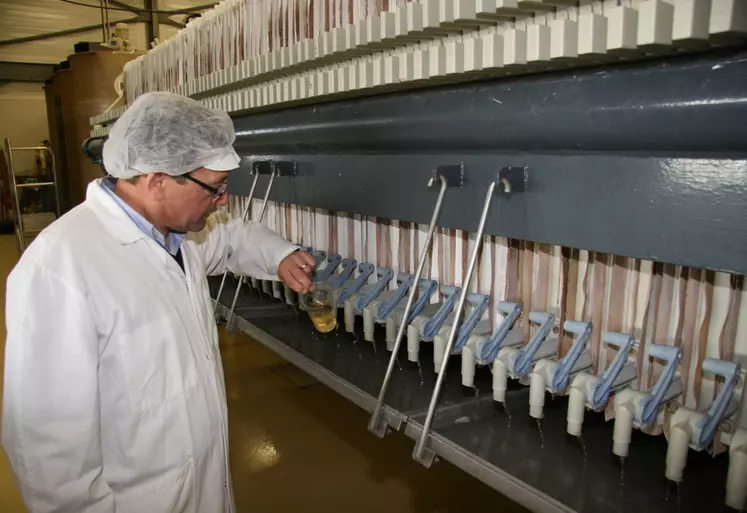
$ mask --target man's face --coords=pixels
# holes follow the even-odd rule
[[[174,231],[183,233],[200,231],[205,227],[207,218],[216,211],[218,206],[228,204],[228,194],[224,193],[218,197],[208,188],[219,189],[227,180],[229,172],[225,171],[215,171],[199,168],[188,175],[194,180],[184,179],[178,180],[170,179],[164,183],[163,214],[168,223],[168,228]]]

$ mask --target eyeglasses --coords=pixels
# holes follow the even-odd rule
[[[227,183],[223,182],[216,187],[209,185],[195,178],[188,174],[184,174],[183,177],[195,183],[213,194],[215,200],[219,199],[226,192],[227,188]]]

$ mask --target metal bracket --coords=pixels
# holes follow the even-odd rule
[[[297,173],[297,163],[293,160],[282,160],[280,161],[268,160],[262,161],[254,161],[252,164],[252,169],[253,173],[268,175],[274,171],[277,176],[295,176]]]
[[[508,167],[504,167],[498,171],[498,181],[503,185],[504,193],[510,194],[526,191],[528,180],[528,167],[524,166],[520,167],[516,166],[510,166]]]
[[[460,163],[459,165],[442,165],[437,167],[429,184],[431,187],[440,176],[444,178],[448,186],[453,187],[460,187],[464,186],[464,164]]]
[[[297,173],[297,163],[292,160],[287,161],[272,161],[271,166],[276,172],[277,176],[295,176]]]

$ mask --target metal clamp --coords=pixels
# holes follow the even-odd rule
[[[498,173],[496,177],[490,184],[487,191],[481,214],[475,239],[476,242],[470,256],[468,267],[455,313],[455,318],[450,331],[443,359],[432,395],[423,428],[413,452],[413,458],[428,468],[435,460],[435,453],[430,449],[426,447],[440,394],[446,374],[448,363],[459,327],[471,280],[476,266],[478,253],[481,246],[484,230],[496,185],[502,183],[507,194],[512,188],[503,183],[502,176],[506,168],[502,168]]]
[[[426,185],[431,188],[437,181],[441,183],[423,248],[420,255],[413,281],[419,283],[428,257],[438,219],[441,211],[446,190],[450,186],[464,186],[464,167],[462,163],[458,165],[452,165],[438,166]],[[377,403],[371,416],[368,426],[369,431],[380,437],[384,436],[389,428],[382,415],[382,409],[384,401],[393,372],[397,357],[407,325],[414,302],[418,287],[410,287],[404,311],[402,315],[403,322],[400,323],[392,350],[386,373],[377,399]]]

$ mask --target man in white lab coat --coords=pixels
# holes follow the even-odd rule
[[[309,289],[314,258],[262,225],[210,214],[227,201],[225,179],[240,162],[232,146],[235,136],[231,120],[225,113],[209,109],[190,99],[168,93],[149,93],[138,98],[112,128],[103,153],[105,167],[112,177],[90,183],[85,201],[50,226],[30,245],[7,280],[7,333],[2,443],[29,512],[218,513],[235,511],[228,463],[227,412],[224,381],[207,277],[227,270],[264,279],[280,279],[299,293]]]

